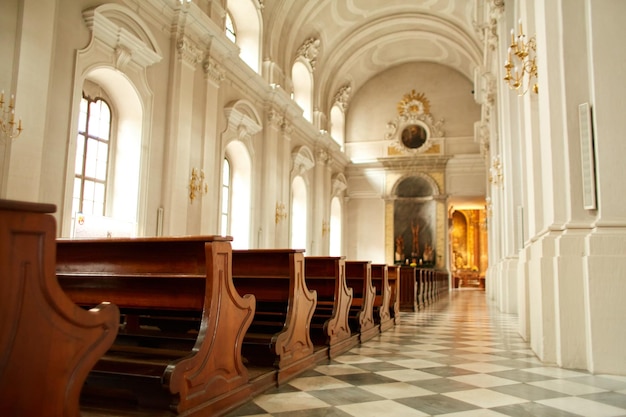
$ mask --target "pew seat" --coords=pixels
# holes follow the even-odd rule
[[[121,313],[119,332],[114,344],[97,363],[87,379],[81,400],[86,406],[97,407],[114,399],[116,404],[130,408],[169,410],[177,414],[200,410],[206,414],[215,414],[240,404],[251,397],[248,372],[241,355],[241,343],[254,316],[255,302],[253,295],[239,295],[233,284],[231,271],[232,253],[230,238],[215,236],[196,236],[192,237],[57,240],[57,276],[66,293],[79,305],[91,306],[96,298],[108,300],[119,306]]]
[[[0,416],[53,416],[80,417],[79,396],[88,373],[113,342],[118,329],[119,311],[115,305],[104,303],[102,298],[96,298],[86,311],[73,303],[58,284],[55,274],[56,222],[52,214],[56,209],[55,205],[0,200],[0,391],[2,399],[0,403]]]
[[[256,299],[256,312],[242,343],[242,353],[248,367],[256,367],[276,370],[275,384],[281,384],[313,366],[315,362],[314,347],[310,334],[311,321],[317,301],[317,293],[308,289],[305,279],[304,260],[303,250],[293,249],[252,249],[248,250],[233,250],[232,276],[235,287],[241,294],[253,294]]]
[[[351,330],[355,333],[359,335],[359,342],[364,343],[380,333],[379,327],[375,323],[373,312],[376,290],[372,284],[371,273],[371,261],[352,261],[346,261],[346,278],[347,286],[353,289],[353,297],[350,310],[349,321]]]
[[[325,346],[328,351],[328,358],[332,359],[354,347],[358,344],[358,334],[352,333],[348,322],[353,295],[353,289],[347,287],[345,272],[345,257],[319,256],[306,256],[305,261],[305,274],[307,286],[317,292],[317,303],[312,320],[311,329],[311,335],[313,342],[316,346]]]

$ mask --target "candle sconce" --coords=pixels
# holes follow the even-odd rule
[[[8,106],[5,109],[4,92],[3,90],[0,94],[0,130],[2,131],[3,135],[12,140],[18,137],[21,133],[23,129],[21,119],[19,119],[16,126],[15,117],[15,96],[11,94]]]
[[[287,215],[285,205],[282,203],[277,202],[276,204],[275,217],[275,223],[277,224],[282,220],[287,218]]]
[[[190,180],[189,185],[189,196],[191,203],[199,195],[206,194],[208,191],[208,186],[205,181],[205,175],[203,169],[192,168]]]
[[[519,22],[519,32],[516,37],[512,28],[511,31],[511,43],[508,49],[508,56],[504,66],[506,72],[504,79],[511,90],[512,89],[518,91],[518,95],[523,95],[531,88],[534,93],[538,93],[536,54],[536,40],[534,36],[527,40],[523,30],[521,20]]]

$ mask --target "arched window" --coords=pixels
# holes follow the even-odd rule
[[[308,228],[307,221],[307,192],[305,180],[300,175],[294,178],[292,185],[291,218],[291,247],[298,249],[307,249],[307,232]]]
[[[256,4],[253,0],[228,1],[228,10],[225,23],[225,35],[232,41],[236,43],[240,50],[240,58],[251,68],[258,73],[260,70],[260,65],[262,30],[262,16]],[[229,28],[233,31],[229,33]]]
[[[330,133],[332,138],[338,143],[341,149],[345,148],[344,147],[345,139],[344,135],[345,129],[345,117],[344,112],[338,104],[335,104],[331,109],[330,115],[331,123],[331,129]]]
[[[226,13],[225,24],[225,33],[228,39],[229,39],[234,43],[236,43],[237,39],[236,30],[230,13]]]
[[[233,237],[232,246],[235,249],[249,249],[251,233],[250,229],[251,203],[251,170],[251,159],[247,150],[243,143],[235,140],[230,142],[225,149],[225,162],[223,167],[222,190],[222,213],[226,212],[227,219],[226,234]],[[224,184],[228,178],[229,183],[228,192],[228,202],[225,202],[225,191]],[[225,220],[224,213],[222,217],[221,230],[224,235]]]
[[[101,98],[93,98],[83,95],[80,106],[74,177],[73,205],[72,213],[105,216],[105,202],[108,174],[108,167],[112,118],[110,106]]]
[[[311,71],[307,65],[300,61],[296,61],[292,68],[292,77],[294,93],[293,96],[294,101],[303,109],[303,117],[312,122],[312,93],[313,83]]]
[[[341,204],[338,197],[334,197],[331,202],[330,227],[330,239],[329,256],[339,256],[343,255],[342,244],[342,209]]]
[[[231,185],[232,181],[231,170],[229,159],[225,158],[223,162],[222,173],[221,205],[221,220],[220,225],[221,235],[226,236],[230,234],[230,221],[232,189]]]

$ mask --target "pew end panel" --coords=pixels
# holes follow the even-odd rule
[[[375,321],[379,326],[381,332],[386,331],[394,325],[390,312],[391,288],[389,284],[388,271],[388,266],[385,264],[371,264],[372,283],[376,291],[374,302],[375,312]]]
[[[360,342],[363,343],[381,332],[375,323],[373,311],[376,291],[372,283],[371,274],[371,261],[346,261],[346,275],[347,285],[353,289],[353,300],[351,308],[350,323],[355,332],[358,333]]]
[[[399,299],[400,301],[399,293],[400,289],[399,266],[397,265],[388,265],[388,276],[389,284],[391,289],[390,306],[390,315],[392,319],[396,325],[400,323],[400,308]]]
[[[70,240],[58,240],[57,275],[70,295],[79,304],[89,303],[95,294],[103,293],[117,302],[125,318],[115,344],[96,366],[89,379],[84,401],[93,402],[99,398],[128,396],[128,403],[155,409],[169,409],[177,413],[199,408],[207,412],[228,408],[249,398],[249,375],[241,355],[242,340],[254,316],[255,300],[253,295],[240,296],[232,280],[232,251],[229,237],[212,236]]]
[[[316,291],[318,297],[317,304],[313,318],[318,328],[312,328],[312,334],[317,344],[325,344],[328,348],[328,358],[333,358],[349,350],[358,344],[358,335],[352,333],[349,323],[349,317],[353,296],[353,289],[347,286],[345,271],[345,257],[307,256],[305,260],[306,278],[307,285]]]
[[[0,318],[0,389],[3,399],[0,403],[0,414],[6,416],[59,416],[78,417],[80,393],[88,373],[113,342],[118,329],[119,311],[115,305],[97,302],[91,310],[85,310],[74,304],[58,284],[55,274],[55,251],[56,223],[52,214],[56,208],[52,205],[0,200]]]
[[[254,319],[243,341],[244,356],[251,365],[267,366],[269,358],[277,372],[277,383],[281,383],[312,366],[314,362],[314,347],[310,334],[310,325],[317,301],[317,293],[308,289],[305,280],[304,251],[296,249],[251,249],[249,250],[233,250],[233,279],[238,292],[255,294],[257,307]]]

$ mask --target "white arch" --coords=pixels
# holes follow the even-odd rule
[[[161,51],[147,24],[135,13],[126,7],[113,4],[107,4],[84,11],[83,17],[91,33],[91,40],[88,46],[77,52],[70,120],[70,133],[67,152],[66,185],[60,222],[61,236],[69,236],[72,224],[72,208],[74,164],[76,156],[76,140],[78,132],[78,117],[84,82],[89,80],[103,87],[113,103],[114,111],[117,116],[116,147],[113,151],[113,161],[111,182],[112,190],[108,191],[107,214],[121,220],[137,223],[135,233],[141,236],[146,234],[147,187],[139,186],[147,183],[148,171],[148,158],[153,101],[153,94],[149,86],[145,69],[162,59]]]

